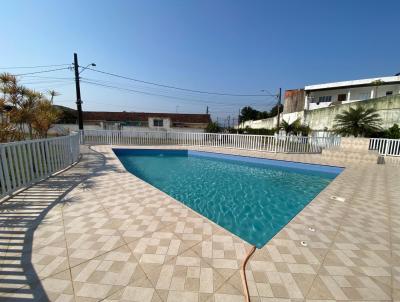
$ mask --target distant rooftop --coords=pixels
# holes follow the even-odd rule
[[[147,122],[149,118],[170,118],[172,123],[203,123],[207,124],[212,121],[209,114],[197,114],[175,113],[165,113],[143,112],[112,112],[90,111],[83,111],[83,120],[88,121],[112,121],[119,122],[136,121],[140,121]]]
[[[375,85],[372,83],[376,81],[381,81],[385,84],[396,84],[400,83],[400,76],[390,76],[386,77],[378,77],[374,78],[364,79],[345,81],[336,82],[321,84],[311,85],[305,86],[305,90],[309,91],[314,90],[320,90],[331,89],[348,87],[371,86]]]

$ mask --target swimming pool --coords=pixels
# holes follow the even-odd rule
[[[266,243],[300,211],[341,172],[343,168],[248,157],[187,150],[126,149],[112,149],[127,171],[156,187],[248,242],[260,248]]]

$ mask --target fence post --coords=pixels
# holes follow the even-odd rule
[[[384,156],[387,156],[390,142],[389,139],[385,139],[385,147]]]

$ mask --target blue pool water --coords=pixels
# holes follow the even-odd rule
[[[260,248],[266,243],[300,211],[341,172],[341,168],[253,158],[183,150],[145,150],[113,149],[117,156],[128,171],[180,201],[194,210],[250,243]]]

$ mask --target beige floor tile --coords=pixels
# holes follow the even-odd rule
[[[109,146],[96,146],[105,156],[84,150],[83,160],[74,168],[34,186],[0,205],[0,213],[3,222],[0,226],[0,272],[7,273],[0,285],[0,297],[14,301],[18,296],[40,300],[47,296],[50,301],[97,301],[105,298],[110,301],[244,301],[239,268],[250,246],[240,239],[162,192],[127,172],[112,152]],[[400,274],[400,214],[398,181],[400,174],[398,167],[342,162],[347,168],[324,190],[262,248],[257,250],[247,265],[246,274],[252,301],[381,301],[400,300]],[[285,160],[331,164],[341,164],[335,158],[326,159],[319,155],[273,154],[240,150],[199,147],[193,149]],[[344,197],[344,201],[333,200],[332,196]],[[68,267],[73,267],[71,280]],[[168,146],[164,148],[183,148],[178,146]]]
[[[72,278],[76,295],[79,298],[103,299],[129,285],[136,286],[141,286],[148,283],[146,275],[139,265],[136,259],[127,246],[123,246],[75,267],[71,268]]]

